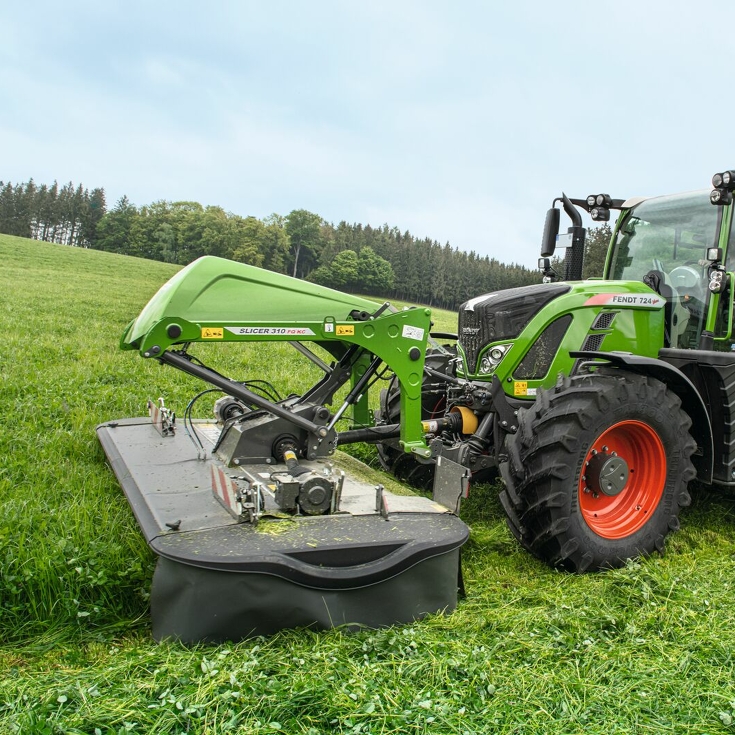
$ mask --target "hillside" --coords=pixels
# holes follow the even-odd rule
[[[1,392],[0,551],[4,571],[0,580],[0,732],[41,733],[340,733],[729,733],[735,721],[735,604],[735,517],[730,499],[700,491],[682,518],[682,530],[670,538],[666,553],[601,575],[573,576],[550,570],[521,550],[507,529],[493,487],[475,487],[463,513],[473,535],[463,554],[467,596],[454,614],[382,631],[311,633],[298,630],[229,646],[156,645],[150,638],[147,598],[154,563],[95,437],[94,427],[102,421],[143,414],[146,398],[162,395],[179,410],[202,384],[117,349],[122,329],[177,267],[147,260],[0,235]],[[267,352],[222,350],[222,370],[247,377],[267,377],[283,388],[298,390],[309,377],[291,368],[292,350]],[[453,315],[446,312],[436,326],[451,331]]]

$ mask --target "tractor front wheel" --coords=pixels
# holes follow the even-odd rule
[[[687,485],[696,475],[690,458],[696,447],[688,431],[691,423],[677,396],[656,379],[611,370],[563,379],[553,390],[541,391],[533,407],[520,414],[518,432],[507,440],[508,460],[501,467],[506,486],[500,497],[512,532],[529,551],[551,565],[578,572],[621,566],[628,559],[663,550],[665,535],[679,528],[679,509],[691,504]]]

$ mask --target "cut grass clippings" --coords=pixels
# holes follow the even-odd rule
[[[732,500],[696,487],[694,505],[682,515],[682,530],[668,539],[667,552],[603,574],[575,576],[550,570],[522,550],[507,530],[494,486],[475,487],[462,512],[473,533],[462,554],[467,595],[454,613],[379,631],[291,631],[229,645],[189,646],[151,641],[147,598],[154,562],[95,437],[94,426],[107,420],[145,414],[145,399],[163,396],[179,413],[204,384],[117,348],[124,327],[177,268],[164,264],[0,235],[2,340],[0,514],[0,733],[310,733],[711,733],[735,733],[735,687],[734,521]],[[273,344],[194,349],[197,355],[233,377],[269,379],[284,393],[301,390],[313,379],[290,347]],[[437,329],[455,331],[454,314],[438,313]],[[212,407],[209,395],[199,403],[202,416]]]

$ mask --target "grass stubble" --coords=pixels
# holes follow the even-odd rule
[[[467,594],[453,614],[377,631],[285,631],[274,636],[219,646],[155,644],[150,637],[147,600],[154,562],[95,437],[94,426],[107,420],[144,414],[145,399],[163,396],[179,411],[205,385],[117,348],[124,327],[176,268],[166,264],[0,236],[0,301],[1,307],[0,515],[0,733],[309,733],[687,733],[735,732],[733,561],[733,501],[698,487],[693,506],[682,514],[682,530],[670,538],[666,552],[603,574],[574,576],[548,569],[519,548],[505,526],[495,486],[476,486],[462,513],[473,533],[462,553]],[[309,378],[289,347],[273,344],[195,353],[232,376],[269,379],[284,392],[302,389]],[[438,313],[438,329],[453,330],[453,314]]]

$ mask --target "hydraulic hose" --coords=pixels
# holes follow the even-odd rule
[[[368,427],[342,432],[337,435],[338,445],[360,442],[374,443],[400,436],[400,424],[391,424],[372,427]],[[422,421],[422,428],[425,434],[431,433],[436,434],[446,430],[458,431],[462,428],[463,416],[459,413],[451,413],[441,418]]]

